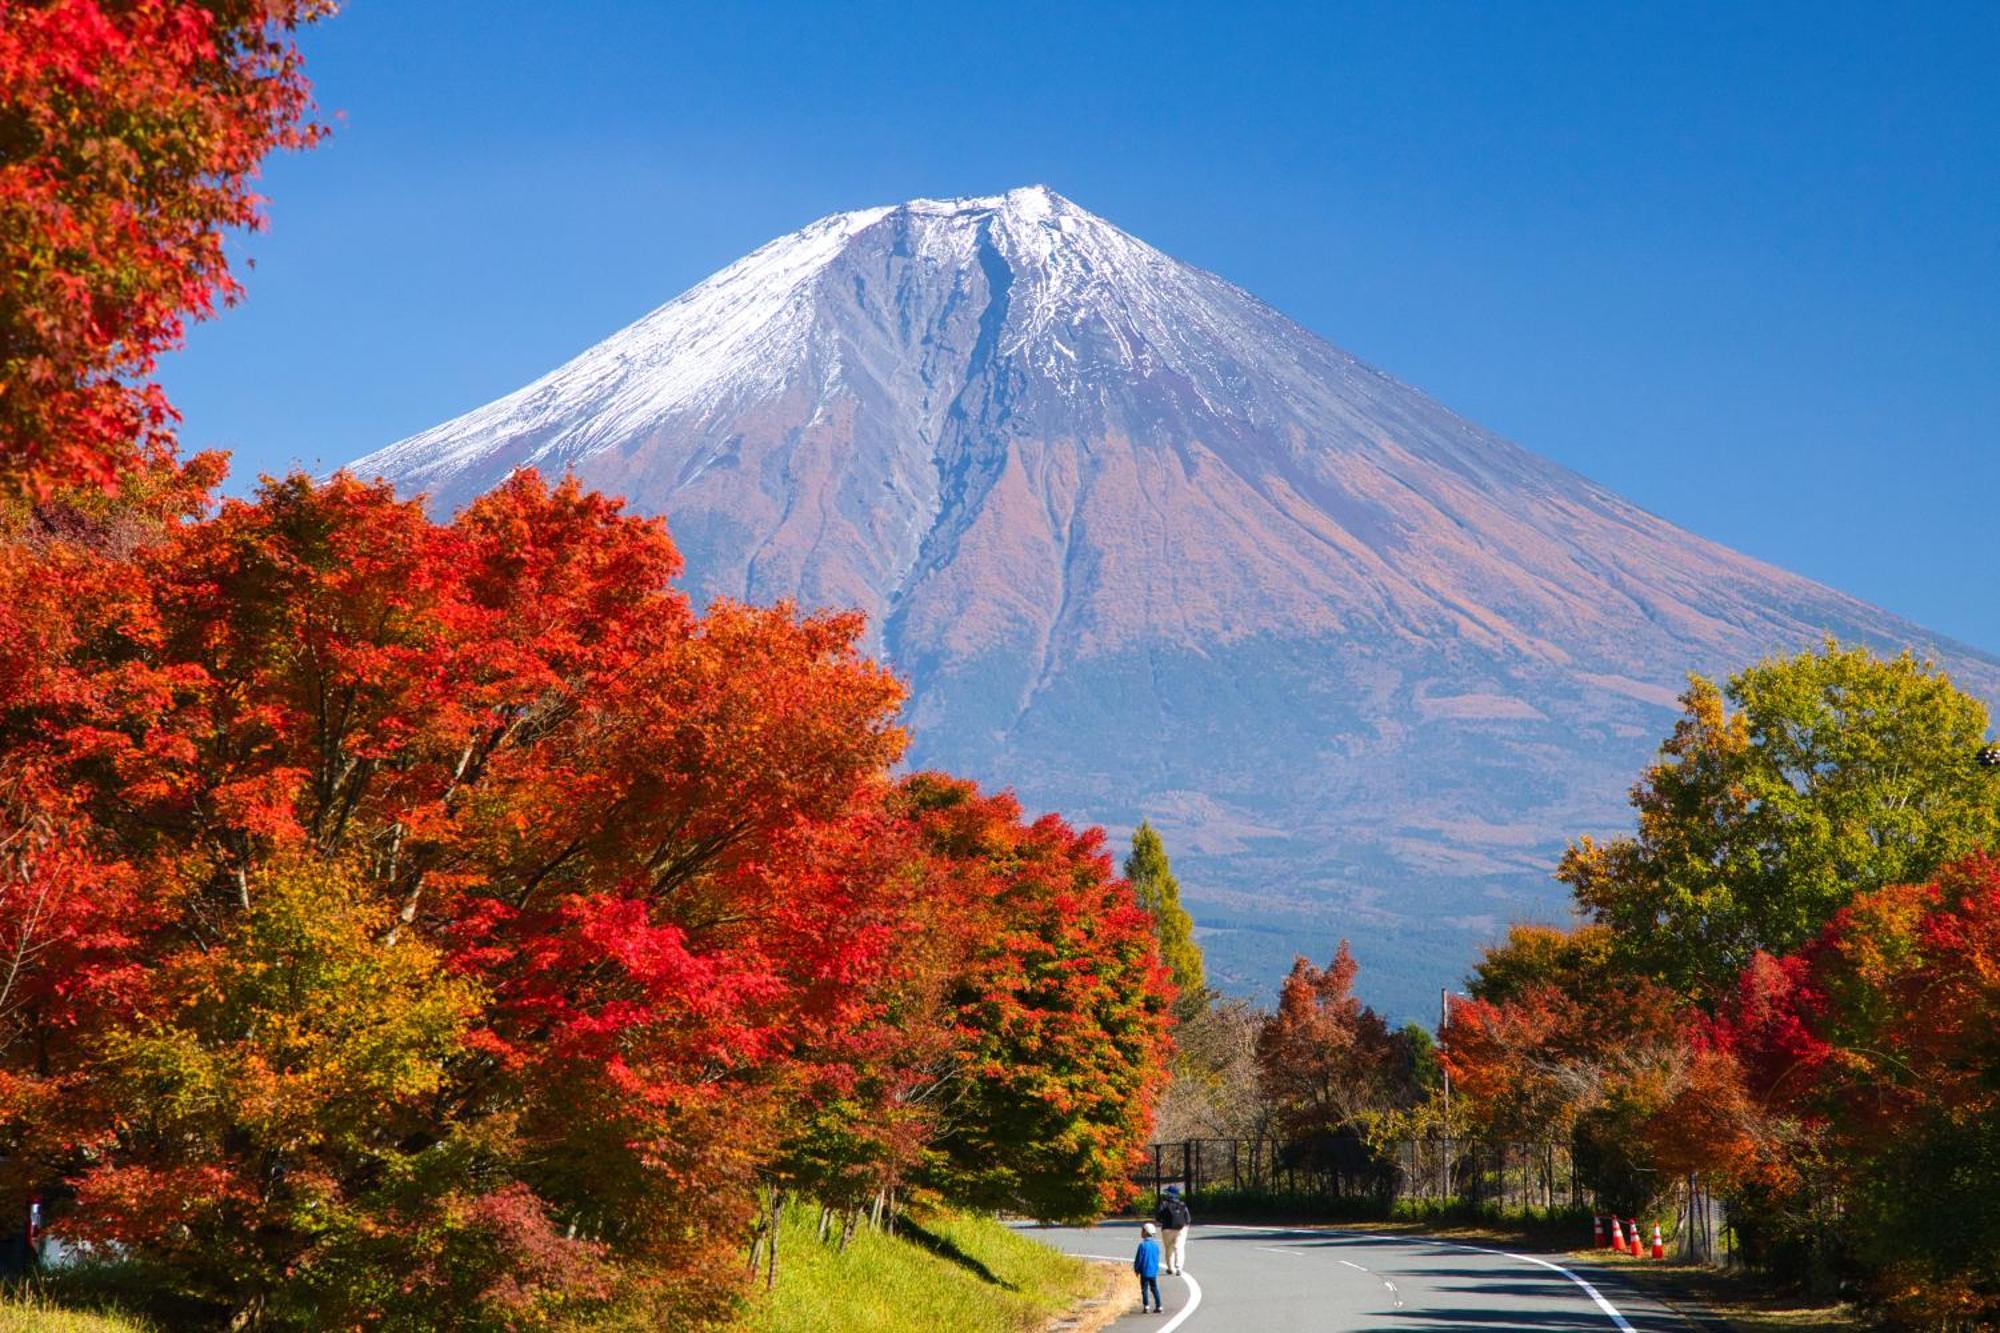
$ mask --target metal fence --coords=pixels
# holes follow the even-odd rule
[[[1682,1257],[1710,1264],[1734,1264],[1737,1259],[1733,1234],[1721,1202],[1698,1176],[1689,1175],[1679,1190],[1678,1209],[1673,1226],[1676,1252]]]
[[[1576,1174],[1568,1145],[1559,1142],[1437,1138],[1401,1140],[1377,1149],[1352,1133],[1295,1141],[1268,1139],[1201,1139],[1151,1145],[1149,1168],[1137,1183],[1156,1192],[1173,1183],[1191,1194],[1218,1189],[1262,1191],[1345,1200],[1466,1202],[1516,1208],[1585,1204],[1588,1195]]]
[[[1300,1142],[1271,1139],[1201,1139],[1151,1144],[1147,1166],[1134,1183],[1157,1194],[1175,1184],[1192,1198],[1214,1191],[1255,1192],[1387,1209],[1400,1202],[1459,1203],[1508,1209],[1598,1208],[1597,1194],[1580,1175],[1569,1144],[1559,1141],[1437,1137],[1399,1140],[1378,1147],[1349,1132]],[[1670,1248],[1680,1257],[1710,1263],[1732,1263],[1737,1256],[1723,1204],[1700,1178],[1689,1175],[1670,1191],[1659,1218]]]

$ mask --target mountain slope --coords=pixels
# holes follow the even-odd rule
[[[1682,676],[1812,644],[1823,635],[1937,652],[1980,694],[2000,694],[1996,662],[1836,592],[1692,535],[1487,432],[1340,351],[1226,281],[1173,260],[1044,188],[838,214],[771,243],[522,390],[355,463],[452,508],[524,465],[566,470],[668,518],[703,594],[860,607],[913,688],[914,758],[1017,787],[1027,801],[1122,827],[1151,812],[1176,853],[1217,974],[1239,986],[1266,989],[1295,947],[1323,955],[1338,935],[1352,935],[1380,995],[1405,1011],[1461,969],[1473,943],[1511,916],[1560,910],[1547,874],[1563,835],[1622,824],[1622,794],[1665,726]]]

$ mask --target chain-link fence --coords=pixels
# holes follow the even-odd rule
[[[1196,1200],[1204,1193],[1270,1196],[1295,1202],[1328,1201],[1350,1215],[1358,1209],[1389,1211],[1401,1203],[1489,1207],[1505,1211],[1598,1210],[1602,1201],[1580,1174],[1569,1144],[1560,1141],[1433,1137],[1372,1144],[1353,1132],[1291,1142],[1269,1138],[1188,1140],[1150,1144],[1146,1166],[1134,1183],[1156,1195],[1172,1184]],[[1722,1203],[1699,1177],[1689,1176],[1668,1190],[1658,1218],[1670,1249],[1680,1257],[1712,1264],[1732,1261],[1734,1247]]]
[[[1291,1141],[1268,1139],[1201,1139],[1151,1144],[1149,1169],[1138,1183],[1156,1193],[1171,1183],[1190,1193],[1219,1189],[1265,1191],[1340,1199],[1373,1198],[1383,1201],[1457,1201],[1501,1206],[1549,1208],[1587,1203],[1586,1191],[1576,1174],[1568,1145],[1558,1142],[1436,1138],[1403,1140],[1378,1147],[1351,1133]]]

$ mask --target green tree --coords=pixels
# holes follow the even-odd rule
[[[1174,875],[1162,839],[1148,821],[1142,820],[1132,837],[1132,848],[1122,867],[1140,905],[1152,918],[1163,962],[1169,967],[1184,1014],[1205,1004],[1208,998],[1203,957],[1194,939],[1191,917],[1181,906],[1178,881]]]
[[[1486,948],[1467,979],[1467,990],[1472,997],[1498,1006],[1530,999],[1539,988],[1550,987],[1581,1004],[1602,1000],[1608,989],[1620,980],[1615,968],[1614,945],[1610,929],[1593,923],[1569,928],[1521,922],[1509,927],[1504,942]]]
[[[1599,843],[1585,837],[1571,846],[1557,873],[1595,920],[1610,926],[1620,960],[1709,1006],[1730,987],[1757,949],[1785,953],[1804,943],[1860,892],[1928,878],[1939,867],[2000,837],[2000,776],[1974,762],[1989,725],[1985,705],[1955,688],[1946,675],[1906,652],[1891,660],[1829,640],[1821,649],[1758,664],[1732,677],[1724,688],[1695,676],[1682,699],[1685,713],[1631,796],[1639,817],[1636,836]]]
[[[1421,1096],[1427,1097],[1442,1085],[1442,1068],[1438,1056],[1436,1042],[1431,1032],[1412,1020],[1405,1024],[1400,1034],[1400,1040],[1408,1061],[1407,1077],[1412,1090]]]

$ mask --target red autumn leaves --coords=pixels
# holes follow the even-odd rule
[[[332,8],[329,0],[41,0],[0,5],[0,269],[8,275],[0,306],[0,489],[42,493],[57,483],[113,483],[140,459],[170,447],[173,412],[151,377],[158,354],[179,344],[187,321],[206,317],[239,295],[223,250],[223,229],[257,225],[260,205],[249,184],[265,154],[276,148],[309,146],[320,131],[304,122],[310,101],[289,30]]]
[[[0,770],[7,848],[0,926],[20,963],[7,983],[0,1088],[14,1189],[75,1185],[74,1225],[172,1263],[190,1300],[278,1313],[304,1295],[365,1321],[463,1287],[494,1317],[584,1300],[705,1308],[728,1290],[759,1184],[850,1200],[892,1188],[1069,1217],[1094,1210],[1119,1192],[1161,1075],[1167,991],[1147,922],[1091,835],[941,776],[896,780],[898,682],[857,651],[860,619],[719,603],[698,614],[671,584],[680,562],[661,524],[526,473],[444,525],[378,486],[291,478],[205,518],[207,464],[181,476],[155,469],[115,504],[77,496],[24,515],[0,553]],[[375,1265],[397,1243],[416,1255],[385,1288]]]

